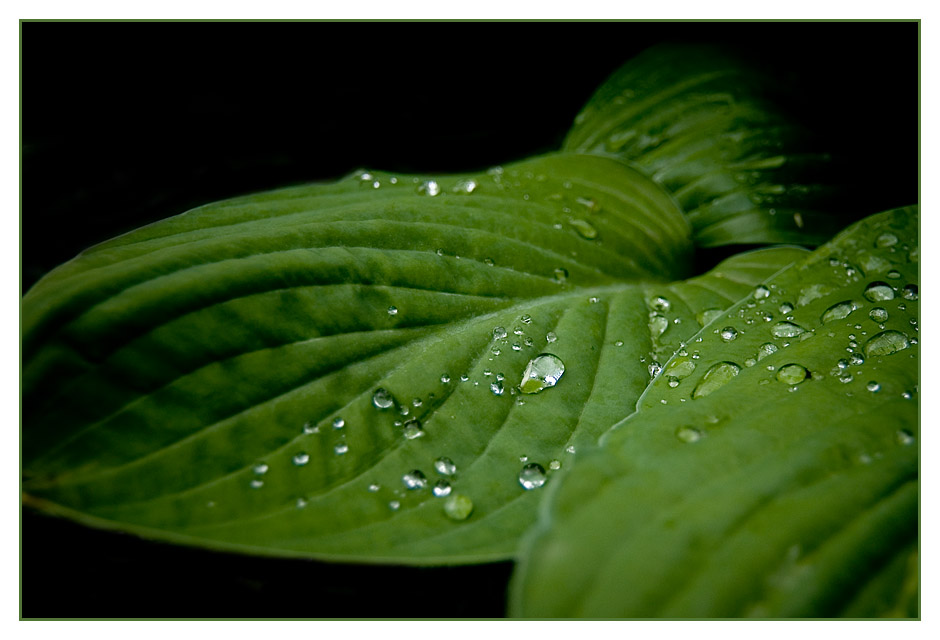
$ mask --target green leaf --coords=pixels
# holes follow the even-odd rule
[[[685,275],[691,248],[687,223],[659,187],[617,161],[592,156],[554,155],[474,175],[425,178],[362,172],[331,185],[297,187],[208,205],[99,245],[46,276],[23,299],[24,486],[29,504],[89,523],[183,543],[261,553],[379,562],[458,563],[510,557],[522,532],[533,522],[541,491],[525,491],[517,479],[525,456],[553,474],[550,461],[566,459],[566,448],[593,444],[605,429],[631,411],[649,380],[651,361],[696,331],[700,312],[722,308],[803,253],[798,249],[777,249],[729,260],[710,274],[676,286],[663,281]],[[514,395],[529,361],[544,350],[562,359],[566,370],[555,386],[533,395]],[[453,519],[430,489],[440,479],[473,502],[466,520]],[[455,476],[439,475],[434,462],[444,456],[456,464]],[[649,308],[661,294],[672,300],[668,315]],[[468,514],[466,501],[450,513]]]
[[[556,483],[513,580],[513,613],[525,617],[802,617],[916,615],[916,561],[918,494],[918,303],[916,291],[919,252],[916,209],[900,209],[863,220],[791,268],[780,273],[713,322],[688,344],[689,359],[677,354],[641,398],[636,412],[603,437],[603,447],[583,457]],[[667,375],[671,368],[688,360],[695,369],[676,384]]]
[[[656,45],[627,62],[595,93],[578,117],[564,144],[564,150],[614,155],[632,164],[674,195],[693,227],[696,246],[709,247],[732,244],[791,242],[821,244],[846,224],[846,218],[832,215],[840,209],[834,165],[810,134],[777,106],[782,92],[778,77],[752,68],[726,49],[692,44]]]

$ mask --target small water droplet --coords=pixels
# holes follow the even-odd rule
[[[866,386],[867,390],[873,393],[880,391],[881,385],[876,381],[869,381]]]
[[[394,405],[394,399],[391,393],[383,388],[378,388],[373,392],[372,401],[374,406],[380,409],[388,409]]]
[[[894,290],[887,284],[881,281],[877,281],[869,284],[866,288],[863,294],[866,299],[872,302],[891,300],[895,298]]]
[[[548,343],[552,343],[556,341],[557,337],[555,333],[553,332],[548,332],[546,335],[546,342]]]
[[[453,189],[453,193],[464,194],[470,194],[476,189],[478,185],[474,180],[470,179],[460,179],[456,184]]]
[[[400,506],[401,506],[399,501],[395,500],[388,502],[388,504],[389,508],[393,511],[395,511],[399,510]]]
[[[696,399],[709,395],[727,383],[740,372],[740,368],[737,364],[730,362],[720,362],[710,367],[693,391],[692,397]]]
[[[555,386],[566,370],[563,361],[553,354],[543,353],[532,359],[528,364],[522,376],[522,380],[519,386],[522,392],[528,394],[538,393],[547,388]]]
[[[841,381],[844,385],[845,384],[852,382],[854,378],[851,374],[847,373],[845,373],[839,377],[840,383]]]
[[[776,379],[781,382],[788,385],[797,385],[803,382],[808,377],[808,371],[802,365],[792,363],[782,366],[777,372]]]
[[[336,417],[332,422],[333,429],[339,430],[345,428],[345,420],[341,417]]]
[[[909,430],[903,429],[896,432],[896,440],[900,445],[905,446],[909,446],[915,443],[915,437]]]
[[[648,371],[651,379],[655,377],[662,371],[662,367],[659,362],[653,361],[648,366]]]
[[[622,340],[618,340],[613,344],[618,347],[619,347],[623,346],[624,342]]]
[[[377,483],[372,483],[368,486],[367,490],[370,492],[375,493],[379,491],[381,487],[382,486]]]
[[[516,342],[512,344],[511,347],[513,351],[520,351],[522,347],[521,346],[518,342]]]
[[[647,301],[649,308],[657,312],[667,312],[671,308],[671,304],[669,300],[662,296],[655,296]]]
[[[253,479],[250,483],[250,487],[254,489],[259,489],[264,486],[264,481],[260,479]]]
[[[465,382],[469,380],[469,376],[467,374],[463,374],[460,376],[460,380],[463,382]]]
[[[446,476],[454,476],[457,470],[455,463],[450,459],[446,457],[441,457],[435,460],[434,465],[435,470],[440,474]]]
[[[581,219],[570,219],[569,223],[576,231],[580,236],[586,239],[592,240],[597,237],[598,233],[595,227],[590,223]]]
[[[409,490],[419,490],[424,489],[427,485],[427,480],[424,474],[419,470],[416,469],[406,473],[402,477],[402,484]]]
[[[918,286],[914,284],[907,284],[902,291],[902,297],[907,300],[913,301],[918,299]]]
[[[498,380],[490,384],[490,389],[493,394],[499,396],[503,395],[504,391],[504,387],[501,381]]]
[[[912,394],[910,391],[906,391],[901,394],[902,399],[909,400],[913,398]]]
[[[776,337],[781,338],[798,336],[804,333],[805,329],[794,323],[786,321],[781,321],[772,326],[772,334]]]
[[[467,519],[472,513],[474,506],[472,500],[467,496],[460,494],[454,494],[446,498],[443,505],[443,509],[446,516],[451,519],[457,521],[462,521]]]
[[[306,465],[309,461],[309,454],[301,452],[294,455],[292,459],[293,464],[297,466],[302,466]]]
[[[301,497],[302,498],[297,498],[296,503],[295,503],[297,508],[304,508],[306,507],[308,503],[305,499]]]
[[[554,269],[553,276],[556,282],[560,284],[565,282],[569,275],[568,271],[564,268],[558,268]]]
[[[757,300],[765,299],[769,297],[771,292],[767,287],[763,285],[759,285],[755,290],[752,296]]]
[[[502,339],[507,337],[508,333],[504,327],[500,326],[496,326],[493,330],[493,339]]]
[[[893,234],[885,232],[879,235],[876,239],[874,245],[878,248],[885,248],[893,246],[898,243],[898,238]]]
[[[452,489],[450,483],[446,480],[441,479],[436,482],[432,488],[432,492],[435,497],[446,497],[451,493]]]
[[[533,321],[530,315],[524,315],[519,319],[525,324],[529,324]]]
[[[549,464],[549,469],[553,471],[556,471],[561,469],[562,465],[562,463],[558,460],[552,460]]]
[[[440,377],[440,381],[445,384],[449,383],[451,379],[449,375],[445,374],[444,374]]]
[[[319,433],[319,426],[314,424],[310,422],[306,422],[302,427],[303,433],[308,434],[314,434]]]
[[[687,443],[693,443],[701,440],[704,435],[702,431],[693,427],[687,426],[682,426],[677,429],[675,433],[676,437],[681,441]]]
[[[852,300],[847,300],[835,304],[829,307],[821,316],[821,322],[826,323],[833,322],[831,321],[844,319],[857,309],[856,305]]]
[[[724,342],[730,342],[736,339],[738,335],[737,330],[733,327],[729,326],[722,329],[719,334],[721,338]]]
[[[254,465],[252,469],[254,473],[258,475],[262,475],[266,474],[269,469],[268,465],[264,463],[259,463]]]
[[[680,381],[677,377],[673,376],[668,376],[667,379],[667,383],[670,388],[674,388],[680,385]]]
[[[784,302],[778,308],[780,313],[786,315],[792,312],[794,308],[792,304],[788,302]]]
[[[411,440],[424,436],[425,433],[419,420],[415,418],[412,418],[404,423],[403,428],[403,434],[406,439]]]
[[[871,309],[869,313],[869,317],[874,321],[880,323],[886,322],[889,316],[887,310],[881,307],[876,307]]]
[[[650,317],[649,324],[653,337],[660,337],[669,327],[668,319],[659,314],[654,314]]]
[[[574,445],[570,445],[566,447],[565,451],[570,454],[574,454],[576,453],[576,449]]]
[[[518,475],[518,480],[521,486],[526,490],[530,490],[540,488],[545,484],[546,480],[545,470],[542,466],[536,463],[529,463],[524,466]]]
[[[910,342],[907,337],[903,333],[893,330],[888,330],[877,334],[868,340],[864,346],[864,352],[867,357],[889,355],[893,354],[910,347]]]
[[[393,306],[389,306],[387,310],[388,315],[392,316],[397,315],[398,311],[397,307]]]
[[[427,196],[437,196],[441,190],[439,184],[434,180],[426,180],[419,185],[416,189],[417,194]]]
[[[348,445],[344,442],[334,445],[334,453],[337,455],[342,455],[348,452]]]
[[[591,304],[597,303],[599,302],[599,298],[594,296],[593,296],[588,299],[589,303],[593,303]]]
[[[893,269],[889,271],[886,274],[889,279],[900,279],[902,274],[898,271]]]

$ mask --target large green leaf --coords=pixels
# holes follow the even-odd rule
[[[710,274],[679,285],[664,282],[686,274],[690,248],[688,224],[660,188],[615,160],[558,154],[475,175],[422,178],[363,172],[331,185],[303,186],[209,205],[99,245],[48,275],[24,299],[24,467],[30,503],[98,526],[115,527],[162,539],[261,553],[393,562],[467,562],[512,556],[519,536],[533,521],[541,490],[526,491],[517,479],[524,455],[551,473],[551,460],[567,463],[566,449],[594,443],[603,431],[632,410],[658,358],[698,329],[697,316],[726,307],[757,283],[802,255],[799,249],[770,250],[729,260]],[[528,361],[545,350],[564,360],[565,373],[556,386],[536,395],[515,395]],[[430,487],[439,479],[473,501],[473,513],[463,522],[450,520]],[[456,476],[444,478],[435,471],[435,461],[443,456],[456,463]],[[423,473],[428,485],[410,490],[403,485],[412,470]],[[387,391],[394,405],[380,410],[373,400],[378,389]]]
[[[820,143],[777,105],[784,91],[780,80],[765,71],[754,69],[725,48],[688,44],[669,44],[652,47],[626,63],[597,91],[579,115],[564,144],[565,150],[611,154],[631,163],[674,195],[693,227],[697,246],[777,242],[822,243],[845,225],[844,218],[832,216],[840,201],[833,197],[838,180],[830,156],[820,151]]]
[[[643,396],[635,413],[602,438],[603,448],[583,457],[557,481],[513,583],[513,613],[528,617],[742,617],[917,616],[918,409],[918,243],[916,210],[903,209],[867,218],[758,289],[705,328],[671,360]]]

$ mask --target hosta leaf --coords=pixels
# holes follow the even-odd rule
[[[732,258],[705,276],[670,286],[665,280],[684,276],[690,250],[688,226],[666,193],[617,161],[599,157],[557,155],[495,169],[484,175],[420,178],[363,172],[332,185],[298,187],[209,205],[99,245],[49,275],[24,298],[24,468],[31,503],[92,523],[174,541],[262,553],[394,562],[466,562],[508,557],[531,521],[542,490],[526,491],[516,478],[525,464],[538,464],[551,476],[553,460],[567,462],[566,449],[594,443],[605,429],[631,411],[649,380],[651,366],[699,328],[696,318],[723,308],[805,252],[798,249],[775,249]],[[536,395],[514,395],[528,362],[544,350],[563,360],[565,370],[557,385]],[[440,480],[472,502],[435,498],[431,487]],[[442,457],[455,463],[455,475],[441,475],[434,464]]]
[[[628,161],[674,195],[692,225],[697,246],[777,242],[822,243],[846,223],[831,214],[839,203],[833,196],[837,181],[831,158],[820,150],[817,142],[777,106],[780,80],[754,69],[725,49],[691,44],[654,46],[623,65],[594,95],[577,118],[564,146],[565,150],[611,154]]]
[[[602,438],[602,448],[584,457],[557,483],[513,582],[514,614],[529,617],[800,617],[916,615],[918,476],[917,215],[914,209],[902,209],[864,219],[796,265],[780,273],[709,325],[688,344],[689,357],[675,356],[641,398],[637,411]],[[671,368],[692,361],[695,369],[675,385],[667,376]]]

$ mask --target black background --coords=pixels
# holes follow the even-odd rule
[[[917,201],[918,24],[903,23],[28,23],[21,24],[22,176],[21,255],[23,292],[53,267],[101,240],[210,201],[268,188],[335,178],[365,167],[401,172],[443,172],[481,169],[558,148],[579,109],[610,73],[639,51],[662,40],[734,42],[781,79],[800,88],[787,95],[788,108],[859,164],[858,190],[865,204],[857,217]],[[86,528],[24,510],[22,522],[22,616],[32,617],[497,617],[502,615],[511,563],[459,568],[364,567],[246,557],[171,546]]]

